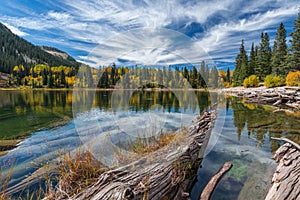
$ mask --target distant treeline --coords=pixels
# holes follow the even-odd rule
[[[83,67],[80,69],[75,81],[76,86],[80,87],[101,88],[124,88],[128,89],[145,88],[208,88],[206,87],[215,88],[220,87],[231,78],[229,68],[227,72],[221,71],[219,72],[215,65],[210,70],[203,60],[198,69],[196,66],[184,67],[170,66],[166,67],[147,67],[143,66],[129,67],[118,67],[114,65],[107,67],[102,67],[98,70],[87,67]]]
[[[184,67],[171,66],[149,67],[144,66],[126,67],[118,67],[114,64],[108,67],[101,67],[97,69],[86,66],[81,66],[78,72],[77,67],[71,67],[63,66],[53,67],[43,64],[37,64],[30,68],[26,68],[22,65],[15,66],[12,71],[11,79],[16,86],[29,86],[33,88],[67,88],[75,86],[77,87],[92,88],[125,88],[129,89],[144,88],[204,88],[208,87],[213,88],[222,87],[224,83],[230,82],[230,73],[229,68],[226,73],[223,70],[219,71],[215,65],[210,69],[208,65],[203,61],[199,67],[194,66]]]

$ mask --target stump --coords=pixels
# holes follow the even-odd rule
[[[90,199],[108,200],[115,199],[125,200],[138,199],[189,199],[189,191],[192,183],[197,174],[197,171],[203,159],[204,154],[214,123],[216,116],[216,111],[205,112],[190,125],[186,138],[182,139],[181,145],[169,144],[166,148],[160,149],[155,152],[145,155],[138,160],[130,164],[105,172],[99,177],[97,182],[92,185],[88,188],[71,197],[59,189],[59,184],[54,198],[59,199],[79,199],[77,200]]]

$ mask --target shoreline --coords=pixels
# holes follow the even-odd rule
[[[72,119],[71,117],[65,116],[62,118],[56,120],[58,121],[52,122],[41,128],[34,129],[30,131],[28,131],[21,135],[15,138],[9,138],[7,139],[3,138],[1,139],[0,137],[0,157],[6,155],[10,151],[16,148],[21,143],[32,135],[33,132],[36,132],[42,129],[54,129],[67,125]]]
[[[140,88],[132,89],[114,88],[80,88],[74,87],[76,88],[0,88],[0,91],[76,91],[80,90],[95,91],[117,91],[121,90],[128,91],[169,91],[175,90],[173,91],[182,91],[186,90],[191,91],[218,91],[219,89],[191,88]]]
[[[246,103],[256,104],[267,105],[273,106],[278,108],[287,107],[285,108],[300,110],[300,88],[298,87],[293,87],[285,86],[272,88],[268,88],[264,86],[257,87],[251,88],[245,88],[241,86],[238,87],[226,88],[223,89],[224,94],[230,96],[238,97],[240,98],[244,98]]]

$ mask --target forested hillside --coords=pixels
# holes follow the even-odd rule
[[[12,73],[14,67],[20,65],[24,66],[24,70],[27,71],[36,64],[45,64],[49,66],[59,66],[61,65],[71,67],[77,67],[81,64],[77,62],[71,57],[65,53],[54,48],[48,47],[42,47],[36,46],[19,37],[11,32],[7,27],[0,23],[0,72],[8,73]],[[64,54],[68,56],[60,56]]]

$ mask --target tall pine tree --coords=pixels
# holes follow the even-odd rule
[[[229,67],[228,67],[226,75],[226,82],[232,83],[231,82],[230,73],[230,71]]]
[[[212,70],[211,71],[211,84],[210,84],[212,88],[217,88],[218,86],[218,74],[219,74],[216,66],[213,66]]]
[[[260,70],[261,73],[258,74],[261,81],[262,80],[268,75],[271,74],[272,70],[271,65],[271,55],[272,55],[270,46],[269,41],[269,37],[267,33],[261,33],[261,40],[258,53],[258,63]]]
[[[242,40],[242,43],[240,47],[240,53],[237,55],[235,64],[236,66],[233,77],[234,85],[242,85],[243,81],[247,76],[248,61],[248,57],[244,47],[244,40]]]
[[[287,73],[286,63],[287,53],[286,35],[286,31],[284,27],[283,23],[280,23],[279,27],[278,27],[276,36],[273,47],[272,60],[271,58],[272,68],[272,72],[277,75],[281,75],[281,76],[285,77]]]
[[[255,46],[254,61],[255,64],[254,73],[258,78],[261,73],[261,70],[259,64],[258,57],[259,47],[257,46]]]
[[[300,12],[299,10],[298,17],[294,22],[294,32],[291,33],[292,38],[290,42],[291,42],[291,46],[290,49],[291,49],[289,57],[290,65],[291,70],[300,70]]]
[[[256,67],[256,57],[255,52],[254,43],[252,43],[250,54],[249,63],[248,65],[247,76],[249,76],[255,73],[254,72],[254,71]]]
[[[206,87],[206,83],[204,78],[205,74],[205,61],[202,61],[200,66],[199,79],[200,83],[200,87]]]

